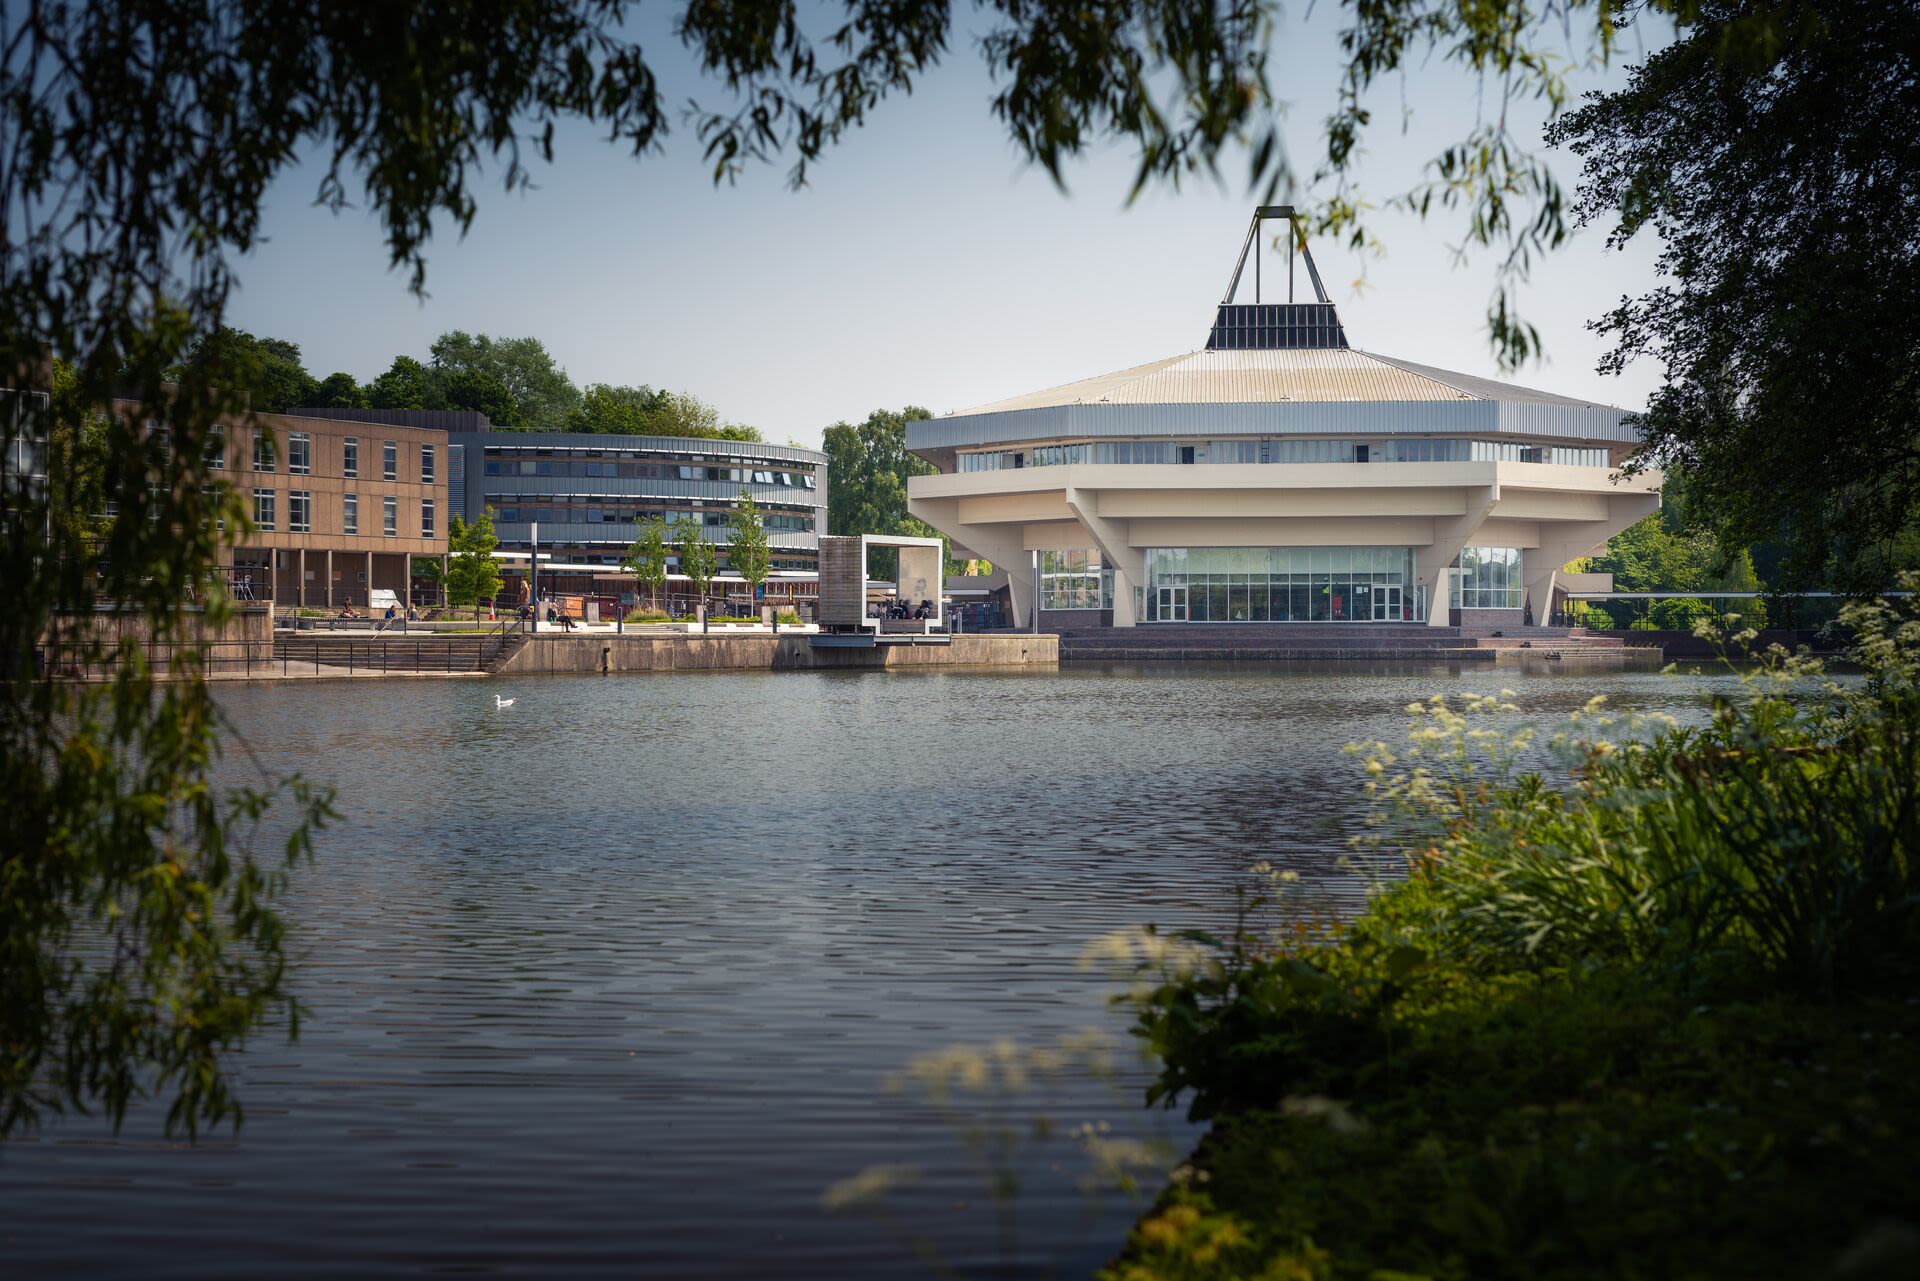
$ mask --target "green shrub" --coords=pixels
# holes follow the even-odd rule
[[[1344,926],[1261,928],[1270,895],[1255,896],[1227,934],[1134,935],[1111,946],[1134,965],[1136,1031],[1163,1064],[1148,1097],[1221,1122],[1198,1164],[1137,1228],[1111,1278],[1841,1276],[1920,1275],[1920,1239],[1910,1230],[1910,1189],[1920,1183],[1920,1009],[1910,996],[1920,965],[1920,612],[1908,604],[1849,609],[1865,680],[1844,683],[1778,651],[1696,729],[1661,718],[1611,717],[1598,699],[1549,745],[1556,769],[1538,765],[1543,747],[1501,699],[1418,702],[1406,745],[1358,744],[1371,802],[1368,853],[1404,856],[1408,872]]]
[[[625,622],[634,624],[653,623],[662,623],[671,621],[669,616],[665,611],[656,609],[640,609],[630,613],[625,617]]]
[[[1670,598],[1654,601],[1648,614],[1655,629],[1692,632],[1699,623],[1717,621],[1716,611],[1709,603],[1695,598]]]

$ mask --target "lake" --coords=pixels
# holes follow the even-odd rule
[[[1359,815],[1350,739],[1401,736],[1406,703],[1433,693],[1509,689],[1544,726],[1603,692],[1621,706],[1684,712],[1726,676],[1137,665],[1027,672],[841,672],[473,681],[293,682],[222,691],[237,730],[272,769],[299,769],[337,785],[343,821],[323,836],[287,900],[308,1016],[297,1043],[262,1035],[236,1064],[247,1124],[190,1146],[162,1139],[157,1108],[135,1112],[117,1137],[98,1123],[68,1119],[0,1149],[0,1276],[174,1278],[428,1275],[853,1278],[935,1275],[916,1249],[965,1275],[1086,1276],[1116,1249],[1137,1206],[1122,1195],[1088,1198],[1068,1127],[1106,1120],[1116,1136],[1156,1136],[1183,1154],[1197,1133],[1175,1114],[1146,1112],[1110,981],[1078,963],[1087,942],[1126,924],[1221,925],[1252,862],[1296,869],[1310,893],[1350,906],[1363,882],[1342,854]],[[1100,1028],[1119,1050],[1117,1079],[1070,1071],[1019,1096],[960,1095],[945,1106],[885,1081],[916,1056],[961,1043],[1039,1042]],[[1040,1112],[1060,1127],[1013,1158],[1022,1186],[1009,1221],[968,1156],[965,1127]],[[877,1209],[825,1210],[828,1186],[873,1165],[915,1168]]]

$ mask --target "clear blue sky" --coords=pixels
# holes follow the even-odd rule
[[[359,209],[336,215],[312,206],[319,169],[295,168],[275,187],[264,224],[268,240],[242,264],[232,323],[298,342],[317,377],[339,369],[368,381],[402,353],[424,358],[432,338],[448,329],[540,337],[577,382],[645,383],[694,393],[775,440],[814,444],[829,423],[915,402],[940,413],[1190,350],[1202,344],[1253,205],[1235,156],[1221,188],[1204,181],[1125,205],[1132,158],[1118,147],[1075,166],[1066,195],[1021,161],[988,110],[992,84],[970,41],[962,41],[914,95],[884,103],[871,124],[823,160],[804,191],[788,190],[783,166],[750,170],[736,186],[714,187],[690,129],[678,127],[663,153],[637,158],[577,127],[561,134],[555,164],[534,168],[535,190],[508,194],[486,177],[478,217],[464,241],[445,231],[429,248],[428,300],[418,301],[387,263],[377,224]],[[1380,217],[1387,256],[1364,264],[1332,244],[1314,250],[1355,346],[1446,368],[1496,375],[1482,319],[1492,280],[1490,254],[1454,263],[1460,223],[1441,214],[1430,221]],[[1622,296],[1654,284],[1652,244],[1610,254],[1595,228],[1536,270],[1523,313],[1540,328],[1549,356],[1516,381],[1637,409],[1659,377],[1652,366],[1604,379],[1593,368],[1604,347],[1584,326]],[[1463,134],[1481,108],[1476,87],[1454,67],[1433,63],[1375,96],[1377,125],[1359,176],[1376,196],[1403,188],[1444,142]],[[1274,72],[1295,156],[1310,166],[1337,81],[1336,8],[1323,3],[1305,20],[1296,5],[1282,28]],[[693,82],[683,50],[663,32],[646,40],[673,104],[719,92]],[[1520,106],[1527,136],[1537,138],[1538,105]],[[1575,79],[1588,88],[1621,79],[1617,69]],[[1564,182],[1577,176],[1573,156],[1555,159]],[[1280,259],[1269,259],[1269,282],[1281,279]],[[1401,97],[1414,113],[1402,130]]]

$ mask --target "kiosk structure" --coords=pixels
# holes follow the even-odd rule
[[[887,535],[821,536],[819,631],[810,641],[817,648],[865,648],[885,644],[950,644],[943,597],[945,546],[940,538]],[[899,558],[892,601],[878,602],[869,600],[867,568],[870,548],[895,548]]]

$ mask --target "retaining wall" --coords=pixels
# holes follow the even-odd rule
[[[568,674],[750,670],[799,670],[833,668],[916,668],[958,666],[1053,666],[1058,664],[1058,638],[1050,635],[968,635],[954,637],[950,645],[880,645],[870,649],[813,649],[807,635],[683,636],[541,636],[532,637],[500,669],[502,674]]]

